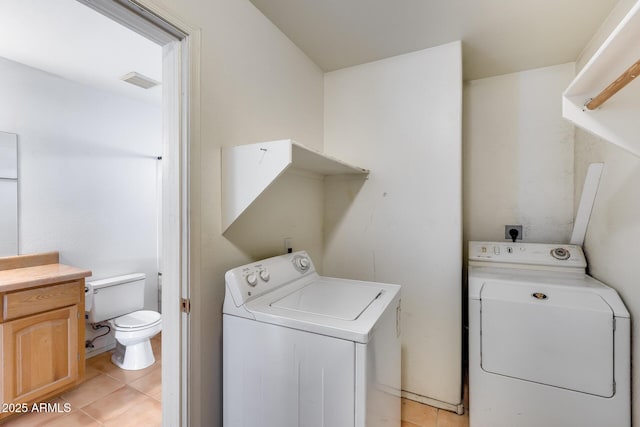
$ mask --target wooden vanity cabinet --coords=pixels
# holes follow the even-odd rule
[[[19,403],[35,401],[58,390],[77,383],[84,366],[84,345],[78,345],[84,342],[84,280],[23,291],[10,292],[2,295],[3,309],[2,337],[3,371],[3,403]]]
[[[29,404],[42,402],[78,384],[83,379],[85,363],[84,293],[85,281],[84,277],[66,280],[74,275],[61,276],[60,282],[50,278],[47,284],[24,288],[9,286],[3,291],[2,278],[8,271],[0,271],[0,300],[2,316],[0,326],[0,341],[2,360],[0,375],[2,382],[0,401],[4,404]],[[0,413],[0,419],[13,414],[9,413]],[[91,273],[84,270],[85,277]]]

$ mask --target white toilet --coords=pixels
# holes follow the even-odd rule
[[[90,323],[96,323],[108,321],[115,332],[116,350],[112,357],[112,362],[121,368],[127,370],[138,370],[143,369],[153,364],[155,360],[149,339],[161,331],[161,316],[158,312],[147,310],[141,310],[144,306],[145,275],[141,273],[135,273],[121,276],[86,282],[85,297],[85,309]]]

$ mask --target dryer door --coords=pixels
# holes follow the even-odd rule
[[[488,372],[610,398],[614,393],[614,319],[612,310],[600,296],[585,289],[575,290],[545,285],[514,283],[487,282],[483,285],[480,296],[481,302],[481,367]]]

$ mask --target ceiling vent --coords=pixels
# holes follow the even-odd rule
[[[144,89],[148,89],[160,85],[160,82],[150,78],[146,76],[136,72],[130,72],[120,77],[121,80]]]

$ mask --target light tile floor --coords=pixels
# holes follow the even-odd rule
[[[151,340],[156,362],[148,368],[136,371],[123,370],[110,363],[111,351],[86,360],[85,382],[50,402],[59,403],[61,408],[66,403],[70,403],[71,409],[70,413],[56,412],[29,413],[6,421],[2,426],[17,427],[27,426],[32,427],[98,427],[102,426],[135,427],[143,426],[148,427],[161,426],[161,333]]]
[[[85,381],[77,387],[50,401],[62,408],[65,403],[71,404],[71,412],[67,413],[46,412],[40,413],[31,413],[9,419],[0,424],[4,427],[98,427],[102,426],[135,427],[143,426],[148,427],[161,426],[161,334],[151,340],[156,362],[151,367],[137,371],[128,371],[117,368],[110,360],[112,352],[104,353],[87,360]],[[460,415],[402,398],[402,427],[469,427],[468,414]]]
[[[444,410],[433,407],[417,402],[402,398],[402,427],[469,427],[469,422],[468,413],[460,415]]]

